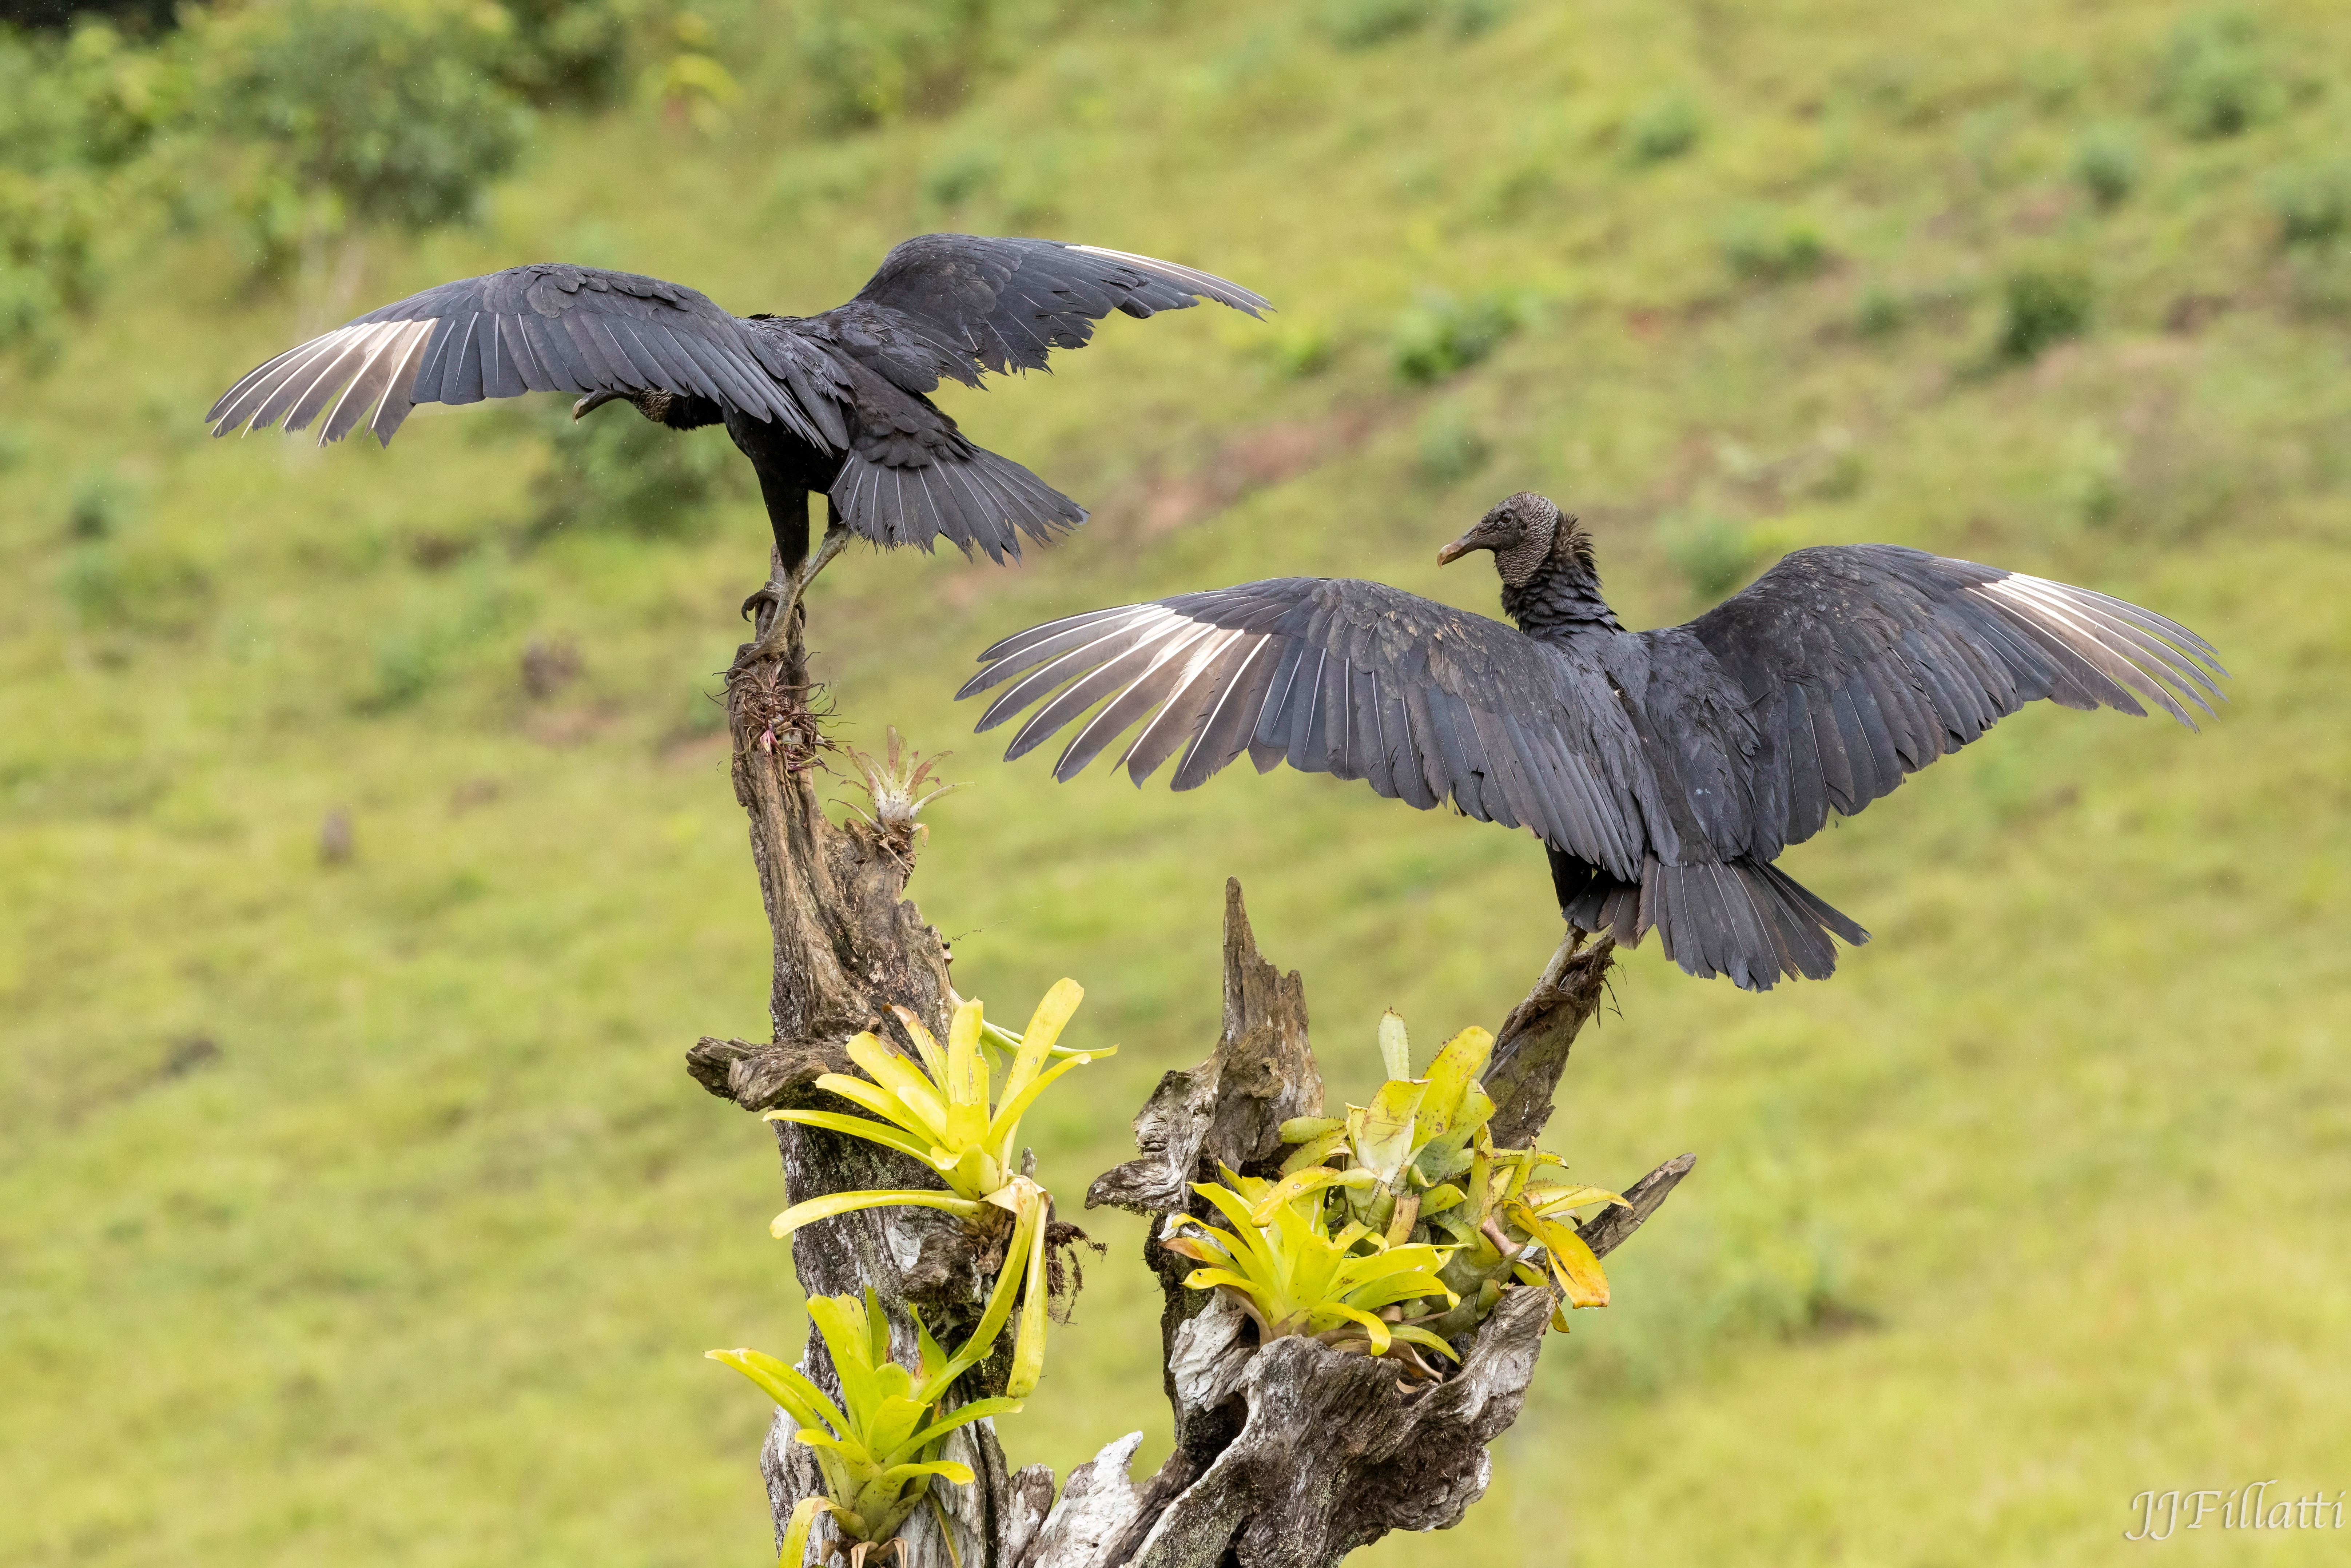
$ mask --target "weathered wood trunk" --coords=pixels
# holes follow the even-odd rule
[[[1012,1474],[987,1422],[964,1428],[948,1451],[975,1469],[975,1485],[934,1487],[954,1530],[953,1554],[929,1511],[914,1513],[903,1531],[907,1568],[1107,1568],[1111,1564],[1320,1568],[1393,1530],[1449,1527],[1485,1490],[1488,1444],[1517,1417],[1552,1304],[1545,1291],[1515,1290],[1479,1330],[1461,1367],[1438,1384],[1404,1392],[1389,1364],[1290,1338],[1259,1348],[1243,1316],[1181,1283],[1193,1266],[1157,1243],[1165,1215],[1202,1208],[1188,1188],[1223,1166],[1262,1175],[1280,1161],[1280,1123],[1322,1108],[1301,977],[1281,974],[1259,953],[1236,883],[1227,884],[1223,1035],[1206,1061],[1165,1075],[1135,1121],[1140,1157],[1098,1177],[1086,1197],[1154,1217],[1144,1256],[1165,1292],[1161,1328],[1176,1448],[1155,1474],[1138,1485],[1126,1473],[1141,1434],[1122,1437],[1072,1473],[1059,1500],[1042,1466]],[[774,939],[771,1042],[704,1039],[687,1054],[690,1071],[708,1090],[754,1112],[789,1104],[854,1109],[813,1086],[824,1071],[852,1071],[841,1044],[862,1029],[899,1038],[887,1009],[904,1006],[943,1035],[953,998],[946,945],[903,895],[914,852],[863,821],[828,822],[811,776],[826,748],[797,636],[783,660],[738,675],[728,693],[736,781]],[[875,1291],[893,1319],[896,1354],[912,1363],[911,1301],[946,1342],[974,1321],[998,1258],[946,1215],[900,1207],[852,1214],[801,1228],[792,1239],[793,1267],[809,1294]],[[1604,941],[1562,953],[1502,1026],[1487,1078],[1499,1140],[1521,1144],[1541,1126],[1574,1036],[1599,1005],[1612,953]],[[871,1144],[776,1123],[788,1203],[850,1188],[937,1186],[929,1173]],[[795,1501],[818,1489],[817,1469],[778,1416],[760,1457],[778,1533]],[[1628,1237],[1691,1166],[1687,1155],[1652,1172],[1584,1232],[1601,1254]],[[820,1340],[810,1333],[803,1368],[831,1388],[833,1375]],[[1001,1388],[1002,1358],[971,1375],[970,1398]]]
[[[689,1070],[705,1087],[753,1112],[785,1106],[858,1109],[814,1087],[820,1073],[855,1071],[842,1046],[868,1029],[913,1051],[888,1009],[902,1006],[944,1038],[952,1004],[948,949],[903,894],[913,862],[912,846],[889,842],[876,827],[855,820],[836,827],[823,814],[816,783],[830,747],[812,706],[803,644],[796,636],[784,660],[754,666],[729,684],[735,795],[747,814],[751,850],[773,938],[770,1043],[703,1038],[688,1054]],[[877,1292],[893,1324],[893,1352],[904,1364],[917,1364],[908,1303],[919,1304],[934,1331],[949,1343],[977,1319],[983,1296],[975,1271],[984,1250],[955,1218],[925,1209],[887,1208],[852,1213],[802,1229],[791,1239],[793,1270],[807,1294]],[[1003,1537],[1010,1479],[991,1427],[981,1422],[956,1434],[946,1452],[977,1472],[974,1487],[935,1489],[959,1536],[951,1555],[929,1511],[919,1511],[904,1528],[906,1568],[993,1563],[985,1543]],[[870,1143],[791,1124],[775,1123],[787,1205],[842,1189],[938,1187],[934,1173]],[[797,1500],[820,1490],[816,1466],[778,1412],[760,1458],[778,1531]],[[821,1338],[810,1333],[803,1367],[831,1392],[839,1392]]]

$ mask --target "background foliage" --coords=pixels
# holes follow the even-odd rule
[[[1047,614],[1278,572],[1361,572],[1490,612],[1492,580],[1429,558],[1499,493],[1539,486],[1583,514],[1629,620],[1673,621],[1802,541],[1890,538],[2092,584],[2177,613],[2224,649],[2237,700],[2200,737],[2112,716],[2035,711],[1792,857],[1790,869],[1877,932],[1831,982],[1746,998],[1635,954],[1570,1071],[1549,1141],[1604,1186],[1688,1147],[1701,1163],[1662,1220],[1610,1263],[1616,1304],[1578,1315],[1461,1531],[1374,1548],[1374,1562],[2107,1563],[2144,1487],[2339,1486],[2351,1472],[2346,1100],[2351,452],[2351,33],[2340,6],[1686,5],[1114,4],[392,4],[256,0],[0,36],[0,1558],[24,1564],[705,1563],[763,1555],[757,1411],[700,1348],[771,1343],[794,1321],[766,1129],[692,1088],[678,1055],[697,1033],[761,1033],[766,943],[710,696],[765,560],[756,501],[714,431],[650,445],[626,413],[421,410],[392,451],[204,439],[198,416],[222,385],[303,331],[444,278],[551,256],[681,277],[737,309],[810,310],[847,296],[890,243],[929,225],[1050,234],[1186,258],[1269,292],[1280,317],[1117,322],[1051,377],[950,400],[971,431],[1098,508],[1093,525],[1021,570],[852,556],[819,590],[815,636],[853,742],[893,721],[927,751],[970,722],[946,697],[977,647]],[[1433,1031],[1499,1019],[1556,936],[1534,845],[1316,779],[1232,777],[1181,800],[1001,764],[979,743],[957,757],[913,893],[955,941],[964,988],[1001,1001],[1074,974],[1090,993],[1075,1042],[1125,1045],[1033,1128],[1057,1186],[1122,1158],[1132,1107],[1215,1033],[1217,888],[1239,873],[1269,952],[1304,969],[1333,1091],[1363,1096],[1383,1006]],[[1064,1468],[1134,1421],[1166,1443],[1135,1227],[1092,1217],[1112,1247],[1008,1448]],[[2242,1537],[2181,1532],[2181,1561],[2233,1561]],[[348,63],[430,58],[394,83]]]

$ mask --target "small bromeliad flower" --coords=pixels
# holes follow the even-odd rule
[[[885,752],[882,757],[851,747],[848,752],[862,777],[872,805],[872,813],[857,812],[882,834],[885,842],[903,852],[919,840],[927,840],[927,826],[916,821],[922,809],[941,796],[965,785],[961,783],[942,784],[925,790],[933,770],[953,753],[945,751],[926,759],[904,743],[894,726],[887,727]]]

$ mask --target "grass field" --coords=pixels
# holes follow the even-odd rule
[[[2351,16],[2336,6],[1647,5],[1386,6],[1363,0],[1288,13],[1236,5],[1106,12],[1053,36],[940,115],[819,141],[749,99],[712,136],[633,111],[553,122],[475,228],[370,245],[346,310],[507,262],[560,256],[684,279],[737,310],[808,311],[846,297],[894,240],[929,227],[1049,234],[1185,259],[1260,288],[1282,313],[1114,321],[1053,375],[946,400],[970,431],[1099,509],[1093,525],[1019,569],[853,554],[817,589],[812,636],[851,742],[894,724],[975,786],[942,801],[911,894],[955,943],[962,988],[1017,1011],[1063,973],[1089,988],[1071,1039],[1123,1047],[1043,1103],[1040,1176],[1070,1196],[1116,1158],[1148,1086],[1214,1038],[1218,887],[1239,875],[1268,954],[1303,973],[1333,1089],[1365,1087],[1384,1006],[1432,1034],[1500,1018],[1557,939],[1538,847],[1320,778],[1233,775],[1186,797],[999,760],[949,697],[981,645],[1049,614],[1270,574],[1363,574],[1493,612],[1485,567],[1438,573],[1432,551],[1507,491],[1539,487],[1583,515],[1628,622],[1677,621],[1796,543],[1886,538],[2092,585],[2176,615],[2222,649],[2232,702],[2197,737],[2163,723],[2036,708],[1784,862],[1876,935],[1831,980],[1748,997],[1636,952],[1569,1071],[1548,1142],[1604,1184],[1694,1149],[1697,1174],[1615,1260],[1615,1304],[1552,1341],[1526,1417],[1497,1445],[1494,1488],[1456,1532],[1375,1546],[1374,1563],[2007,1564],[2342,1560],[2332,1535],[2198,1532],[2126,1544],[2135,1492],[2279,1479],[2278,1497],[2350,1488],[2351,794]],[[51,369],[0,385],[0,1560],[31,1565],[747,1563],[769,1551],[754,1456],[767,1413],[703,1349],[798,1343],[767,1130],[693,1085],[680,1057],[697,1034],[765,1034],[766,934],[711,701],[766,546],[747,488],[722,489],[680,529],[539,526],[557,469],[541,426],[486,410],[420,411],[392,451],[203,439],[203,408],[319,306],[250,288],[225,246],[197,234],[133,258]],[[1165,1452],[1152,1288],[1116,1216],[1009,1451],[1063,1469],[1136,1424]],[[571,644],[580,673],[535,697],[517,673],[527,647]],[[351,858],[321,863],[327,813],[350,821]]]

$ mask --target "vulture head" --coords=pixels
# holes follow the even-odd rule
[[[593,392],[578,400],[573,406],[572,413],[575,423],[607,403],[617,401],[629,401],[646,417],[658,423],[664,410],[649,406],[655,398],[665,405],[670,395],[664,392],[632,392],[606,390]]]
[[[1505,585],[1518,588],[1529,582],[1556,553],[1563,565],[1571,564],[1592,575],[1593,561],[1590,538],[1548,497],[1522,490],[1496,504],[1475,527],[1437,551],[1438,564],[1447,564],[1475,550],[1492,550],[1498,572]]]
[[[657,387],[628,392],[600,390],[576,401],[572,412],[575,423],[611,401],[629,402],[647,421],[676,429],[692,429],[721,422],[724,413],[714,401],[687,394],[677,394]]]

